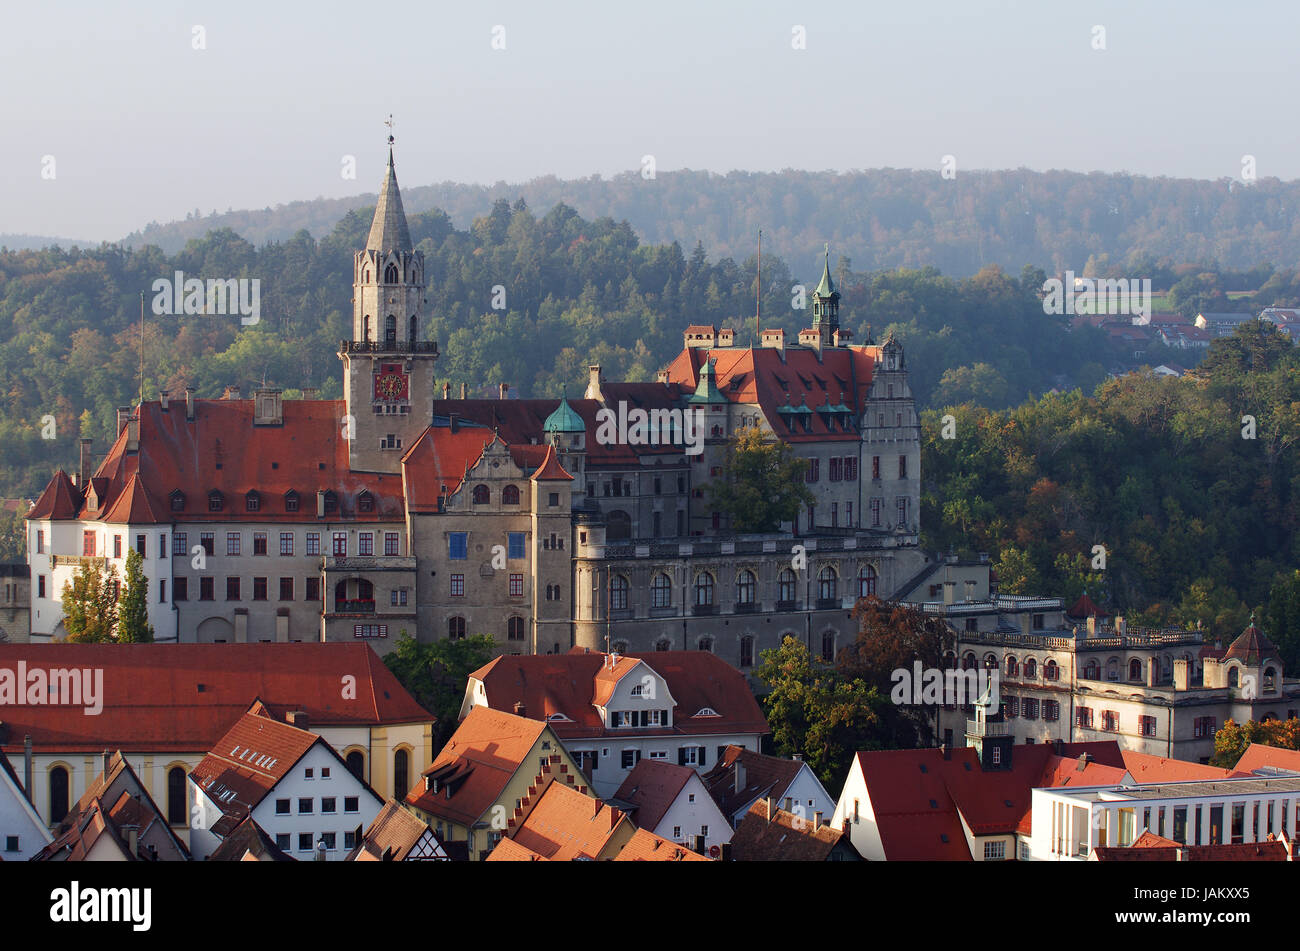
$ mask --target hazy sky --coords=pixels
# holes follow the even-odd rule
[[[405,187],[440,181],[520,181],[548,173],[572,178],[639,168],[643,155],[654,155],[658,170],[934,168],[949,154],[958,168],[1063,168],[1205,178],[1241,175],[1243,154],[1254,155],[1259,177],[1300,178],[1296,129],[1300,3],[1029,0],[1022,2],[721,2],[316,2],[215,2],[7,3],[0,53],[0,231],[114,240],[151,220],[377,190],[382,171],[386,115],[395,115],[399,179]],[[356,180],[341,176],[346,155],[356,156]],[[492,49],[496,26],[504,27],[505,50]],[[795,26],[804,28],[806,49],[793,49]],[[206,48],[195,49],[197,25]]]

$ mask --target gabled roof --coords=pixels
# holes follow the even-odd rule
[[[1258,770],[1295,772],[1300,775],[1300,751],[1268,746],[1263,744],[1252,743],[1238,761],[1231,775],[1249,775]]]
[[[102,713],[87,717],[80,706],[29,705],[5,707],[3,718],[10,731],[0,747],[11,753],[21,753],[24,734],[31,734],[35,748],[48,752],[99,752],[107,747],[132,752],[205,752],[211,748],[259,696],[274,715],[281,718],[292,709],[306,712],[312,728],[431,722],[434,716],[421,708],[369,646],[363,643],[273,643],[269,644],[0,644],[0,667],[15,669],[21,660],[30,668],[76,668],[103,671]],[[343,696],[338,684],[343,675],[356,676],[355,695]]]
[[[308,750],[322,741],[318,735],[272,718],[261,703],[256,703],[229,730],[191,772],[190,777],[225,817],[225,829],[215,826],[213,831],[224,837],[268,795]]]
[[[635,808],[634,819],[637,825],[652,830],[658,827],[664,816],[693,777],[698,774],[689,767],[672,764],[662,760],[640,759],[612,798]]]
[[[294,857],[279,848],[272,839],[249,815],[241,821],[230,833],[226,835],[208,857],[207,861],[259,861],[290,862],[297,861]]]
[[[101,518],[103,522],[129,524],[156,524],[170,520],[170,515],[164,517],[162,514],[166,509],[153,503],[137,472],[131,474],[127,484]]]
[[[802,762],[747,750],[739,746],[729,745],[719,760],[702,778],[712,797],[729,820],[733,821],[739,812],[760,797],[772,797],[779,801],[784,799],[788,788],[803,767]],[[736,789],[737,769],[741,770],[742,784],[740,791]]]
[[[412,250],[412,244],[396,178],[392,151],[390,147],[390,153],[371,228],[367,237],[366,250],[385,252],[403,252]]]
[[[54,475],[26,517],[30,520],[59,519],[76,519],[82,504],[82,495],[66,472],[60,469]]]
[[[443,859],[447,857],[437,837],[429,825],[404,808],[395,800],[389,798],[348,858],[349,861],[400,861],[430,859]]]
[[[550,861],[546,857],[508,838],[503,838],[488,856],[486,861],[523,861],[527,862]]]
[[[1102,617],[1108,617],[1092,600],[1085,591],[1066,612],[1067,616],[1073,618]]]
[[[510,837],[518,844],[552,861],[594,860],[609,857],[606,853],[620,834],[631,835],[632,824],[624,812],[593,797],[579,792],[551,776],[543,790],[535,796]]]
[[[711,861],[708,858],[661,837],[644,828],[640,828],[619,852],[613,861]]]
[[[1093,849],[1090,858],[1106,862],[1214,861],[1250,861],[1277,862],[1288,861],[1289,846],[1285,839],[1246,843],[1202,845],[1181,845],[1174,841],[1146,832],[1129,847],[1113,847],[1099,846]]]
[[[815,825],[810,818],[799,816],[781,809],[773,809],[767,799],[759,799],[738,824],[731,840],[732,857],[736,861],[827,861],[835,847],[842,842],[852,850],[843,831],[826,825]]]
[[[1208,765],[1128,750],[1121,750],[1124,767],[1136,783],[1143,784],[1174,782],[1186,782],[1229,778],[1233,771]]]
[[[501,796],[510,780],[521,767],[532,771],[534,765],[524,761],[548,727],[545,723],[516,716],[485,707],[473,707],[451,738],[406,797],[405,802],[427,813],[465,825],[478,821]],[[437,780],[438,792],[430,792],[429,780]]]
[[[514,710],[517,703],[523,703],[525,715],[543,719],[560,712],[570,720],[549,723],[558,738],[645,735],[766,734],[770,729],[742,674],[708,651],[671,651],[621,656],[613,674],[627,673],[641,660],[664,679],[675,707],[673,728],[607,729],[594,704],[613,693],[607,679],[598,680],[609,656],[597,651],[585,652],[581,649],[558,655],[502,655],[469,676],[483,683],[487,704],[495,710]],[[696,717],[703,708],[712,708],[719,716]]]

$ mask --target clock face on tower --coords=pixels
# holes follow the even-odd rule
[[[409,386],[409,378],[398,364],[381,365],[379,372],[374,376],[375,386],[375,400],[388,402],[403,401],[408,398]]]

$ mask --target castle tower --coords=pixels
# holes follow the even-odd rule
[[[839,326],[838,306],[841,295],[835,290],[829,269],[829,244],[825,248],[824,271],[818,286],[813,293],[813,329],[818,332],[820,347],[825,348],[834,344]]]
[[[425,282],[423,253],[413,248],[396,178],[390,137],[389,159],[366,246],[355,254],[352,339],[342,341],[339,355],[344,364],[344,385],[347,419],[342,423],[349,435],[349,466],[355,470],[398,473],[402,454],[432,421],[437,343],[421,338]]]

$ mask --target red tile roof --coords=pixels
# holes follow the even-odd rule
[[[1239,760],[1231,774],[1236,775],[1251,775],[1255,770],[1268,769],[1279,769],[1300,773],[1300,751],[1279,748],[1256,743],[1252,743]]]
[[[546,857],[508,838],[503,838],[488,856],[486,861],[524,861],[528,862],[549,861]]]
[[[469,675],[483,682],[488,705],[497,710],[513,710],[522,701],[526,715],[543,718],[562,713],[571,721],[547,721],[560,738],[641,735],[707,735],[727,733],[766,734],[770,729],[742,673],[708,651],[667,651],[621,657],[617,671],[632,670],[640,659],[666,680],[669,693],[676,702],[673,728],[606,729],[594,704],[598,696],[607,698],[612,690],[599,678],[609,654],[578,651],[557,655],[503,655]],[[696,717],[706,707],[718,712],[718,717]]]
[[[645,828],[640,828],[619,852],[613,861],[710,861],[710,859],[654,834]]]
[[[1288,861],[1288,844],[1282,840],[1248,843],[1180,846],[1176,841],[1167,845],[1152,843],[1138,846],[1144,836],[1129,847],[1095,847],[1092,854],[1097,861],[1110,862],[1211,861],[1250,861],[1279,862]],[[1161,843],[1167,843],[1171,840],[1154,837]]]
[[[358,861],[406,861],[423,839],[427,843],[437,843],[437,837],[427,823],[418,818],[393,799],[388,799],[348,859]]]
[[[1066,615],[1073,618],[1100,617],[1108,617],[1092,600],[1085,591],[1078,600],[1067,610]]]
[[[1137,783],[1142,784],[1195,781],[1228,778],[1233,771],[1188,761],[1163,757],[1134,751],[1125,750],[1121,752],[1125,768]]]
[[[170,521],[170,515],[162,515],[168,509],[152,500],[137,472],[132,473],[125,487],[112,504],[102,516],[103,521],[112,523],[135,524],[155,524]]]
[[[573,477],[561,466],[553,446],[548,445],[542,463],[536,471],[532,473],[531,479],[535,481],[573,481]]]
[[[417,704],[367,644],[355,643],[269,644],[0,644],[0,667],[16,670],[21,661],[31,668],[103,669],[103,713],[87,717],[80,706],[6,706],[2,718],[7,729],[0,742],[11,755],[23,751],[23,736],[30,733],[36,750],[55,752],[99,751],[107,747],[131,752],[170,751],[199,753],[210,749],[259,696],[278,717],[291,710],[305,710],[312,728],[429,722],[435,718]],[[355,699],[345,698],[339,690],[342,676],[356,676]]]
[[[829,427],[824,416],[816,411],[821,405],[843,403],[860,419],[864,409],[880,347],[835,347],[822,350],[820,359],[815,351],[799,347],[767,348],[683,349],[667,367],[668,381],[691,391],[698,385],[700,369],[708,359],[715,361],[716,386],[729,402],[759,405],[768,419],[776,424],[781,418],[777,410],[782,405],[800,406],[804,402],[811,410],[811,432],[789,432],[781,425],[776,428],[783,439],[793,443],[824,440],[859,441],[860,433]]]
[[[693,776],[697,775],[693,769],[659,760],[642,759],[637,763],[612,798],[635,807],[634,820],[638,825],[652,830],[658,827],[665,814]]]
[[[278,847],[271,838],[249,815],[239,823],[218,845],[207,857],[207,861],[215,862],[230,861],[259,861],[292,862],[297,860]]]
[[[630,836],[634,827],[624,812],[551,777],[543,789],[535,796],[510,836],[516,843],[552,861],[594,860],[609,857],[606,851],[624,835]]]
[[[54,475],[26,517],[32,520],[55,519],[75,519],[81,507],[82,501],[81,493],[73,484],[67,473],[60,469]]]
[[[510,780],[521,767],[534,768],[524,760],[548,726],[544,723],[482,707],[473,707],[451,738],[406,797],[406,803],[428,813],[466,826],[478,821],[501,796]],[[427,786],[430,778],[437,778],[439,785],[438,793],[430,792]]]
[[[343,401],[283,401],[283,426],[253,426],[254,400],[195,400],[195,419],[187,420],[183,404],[173,403],[165,412],[157,401],[139,406],[139,452],[127,452],[127,428],[121,431],[91,480],[100,505],[94,511],[77,495],[80,512],[69,516],[67,497],[71,480],[59,487],[59,473],[43,493],[34,518],[97,518],[112,512],[134,475],[139,475],[145,498],[131,501],[128,509],[144,505],[154,513],[155,523],[165,523],[178,515],[188,521],[265,521],[270,515],[279,521],[316,522],[315,494],[320,490],[333,492],[338,501],[336,516],[365,522],[400,521],[404,515],[400,475],[354,472],[349,469],[347,444],[341,421],[346,409]],[[373,512],[358,512],[356,501],[364,489],[374,498]],[[283,498],[291,489],[300,494],[298,511],[286,512]],[[261,503],[257,511],[246,511],[245,496],[252,489],[260,493]],[[184,512],[171,512],[171,495],[177,489],[185,495]],[[220,512],[209,511],[209,492],[221,492],[225,501]]]
[[[272,718],[260,703],[255,703],[214,746],[192,771],[190,777],[224,815],[225,831],[214,825],[214,831],[224,835],[231,831],[262,801],[308,750],[322,741],[318,735]]]

